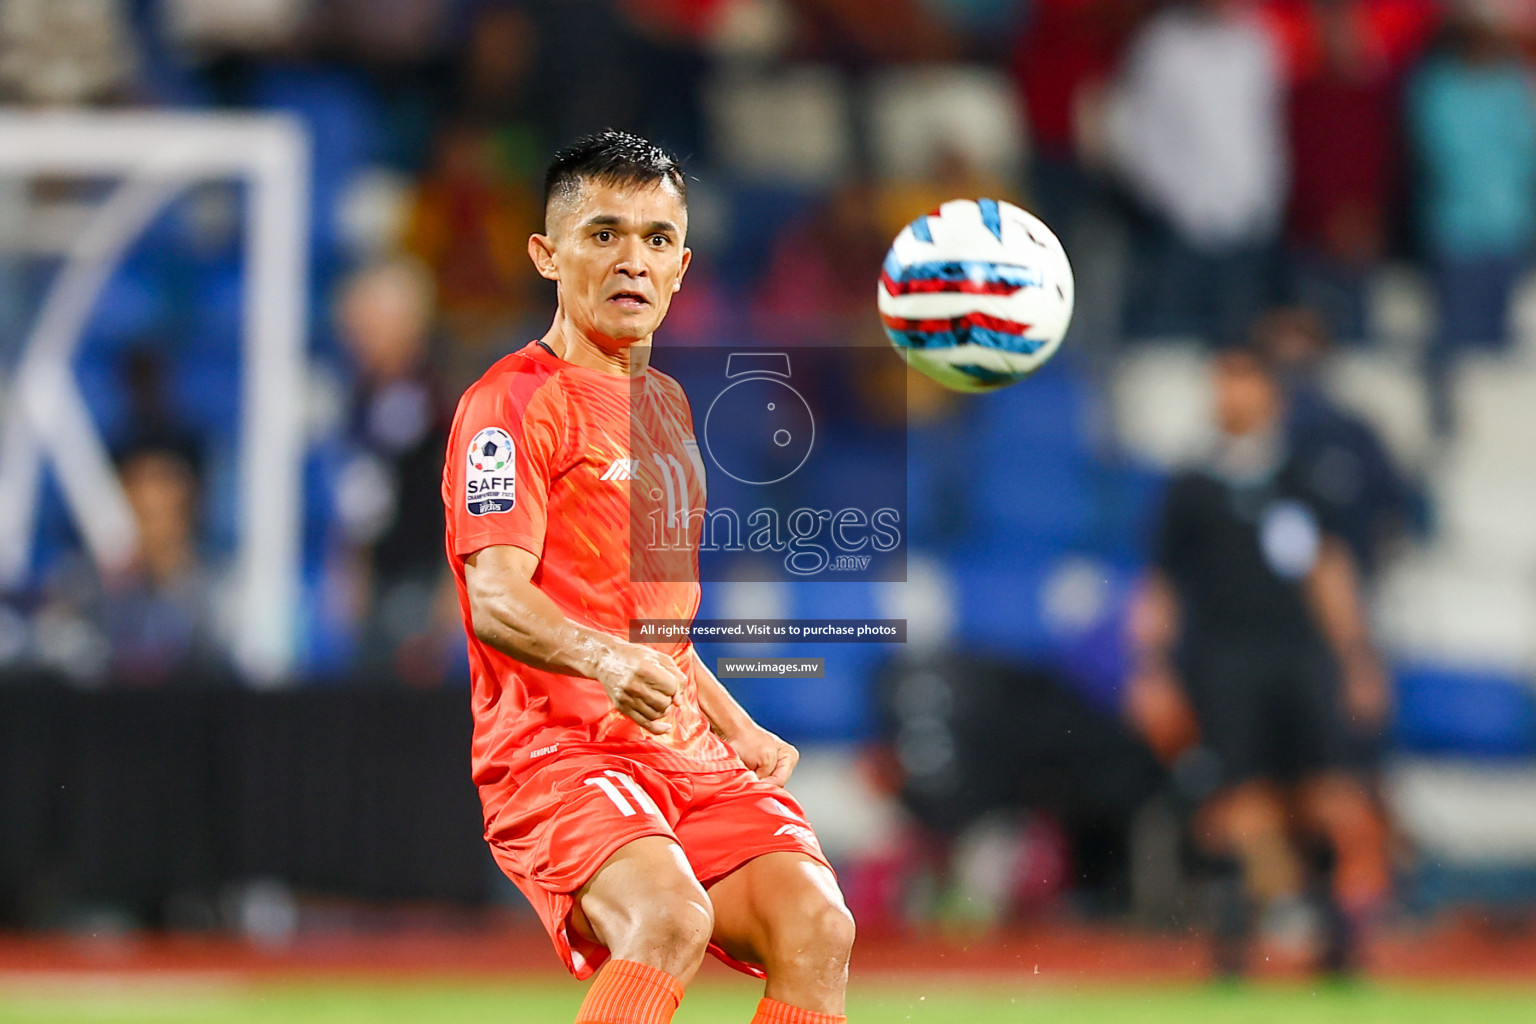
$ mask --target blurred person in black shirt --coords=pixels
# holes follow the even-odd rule
[[[422,484],[438,478],[452,411],[429,360],[435,294],[429,272],[413,259],[399,258],[360,269],[345,282],[336,309],[341,340],[352,357],[356,376],[348,432],[354,450],[338,485],[339,513],[352,549],[354,577],[364,626],[361,667],[372,674],[383,672],[410,683],[433,685],[442,680],[449,638],[457,643],[458,624],[442,563],[442,508],[436,487]]]
[[[1389,711],[1389,683],[1371,641],[1351,556],[1326,503],[1317,498],[1300,463],[1286,453],[1283,389],[1266,360],[1255,350],[1231,350],[1215,358],[1214,378],[1220,439],[1206,464],[1176,476],[1165,495],[1153,564],[1131,609],[1133,668],[1127,691],[1128,713],[1201,805],[1195,819],[1197,845],[1226,875],[1216,886],[1217,970],[1233,974],[1244,971],[1254,910],[1263,910],[1268,932],[1313,947],[1320,967],[1338,972],[1352,967],[1357,926],[1389,893],[1384,826],[1367,788],[1350,766],[1349,731],[1380,729]],[[1331,862],[1331,880],[1309,879],[1307,854],[1318,850]]]
[[[226,603],[220,577],[207,563],[198,545],[198,526],[201,486],[195,459],[184,447],[149,439],[118,451],[115,460],[136,527],[137,543],[132,559],[120,567],[96,568],[81,554],[67,558],[49,580],[33,628],[37,660],[78,685],[136,687],[221,684],[233,678],[225,632],[219,617]]]
[[[1272,309],[1255,323],[1251,341],[1274,366],[1286,390],[1285,435],[1290,455],[1314,495],[1326,507],[1335,530],[1348,547],[1362,579],[1369,582],[1381,562],[1384,547],[1410,530],[1422,527],[1425,513],[1423,496],[1400,471],[1372,425],[1334,401],[1324,386],[1323,375],[1334,342],[1325,320],[1314,311],[1299,307]]]
[[[138,529],[138,551],[126,571],[105,574],[102,581],[102,620],[111,649],[114,674],[126,684],[155,684],[173,680],[203,684],[228,679],[230,669],[228,653],[217,617],[222,603],[217,577],[204,561],[197,541],[197,523],[202,491],[196,463],[184,448],[144,446],[119,457],[119,472]]]

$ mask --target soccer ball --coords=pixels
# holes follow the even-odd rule
[[[878,290],[878,307],[888,337],[910,366],[947,387],[961,391],[989,391],[1023,379],[1043,365],[1057,350],[1069,326],[1074,304],[1074,281],[1070,263],[1056,235],[1033,215],[1005,201],[953,200],[906,226],[896,238],[884,262]]]
[[[503,470],[510,460],[512,453],[512,442],[506,432],[498,428],[488,428],[479,432],[472,440],[469,452],[469,463],[479,473],[493,473]]]

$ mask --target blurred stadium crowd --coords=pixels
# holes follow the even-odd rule
[[[979,659],[975,674],[1024,667],[1063,683],[1089,708],[1114,709],[1124,673],[1125,608],[1146,554],[1163,475],[1211,438],[1207,357],[1217,348],[1257,340],[1276,357],[1292,390],[1290,425],[1362,566],[1399,690],[1394,746],[1421,768],[1401,774],[1395,803],[1421,846],[1447,856],[1536,865],[1536,843],[1512,813],[1536,788],[1536,291],[1529,276],[1536,226],[1536,6],[1521,0],[316,0],[0,0],[0,95],[16,106],[282,111],[302,120],[313,146],[309,395],[300,681],[434,688],[463,681],[463,638],[442,563],[438,482],[448,419],[460,389],[499,355],[543,332],[553,294],[528,265],[524,242],[540,225],[539,176],[551,150],[581,132],[612,125],[645,134],[679,152],[690,173],[692,267],[660,345],[885,345],[872,300],[881,259],[900,226],[949,197],[991,195],[1034,209],[1061,234],[1078,274],[1078,316],[1063,354],[1033,381],[981,399],[958,398],[895,372],[870,391],[907,396],[907,463],[884,467],[867,437],[831,438],[834,465],[907,474],[912,552],[907,583],[706,586],[704,615],[896,615],[910,620],[907,664],[941,650]],[[135,563],[105,576],[87,563],[57,494],[50,494],[32,574],[0,602],[0,661],[8,675],[46,671],[83,688],[237,683],[226,640],[238,626],[223,579],[233,539],[242,270],[239,187],[208,183],[193,190],[143,236],[101,298],[76,362],[82,388],[116,457],[142,536]],[[889,647],[846,644],[827,650],[827,679],[746,681],[735,688],[762,723],[801,743],[839,745],[892,735],[893,770],[941,776],[950,741],[883,680]],[[11,370],[45,287],[49,232],[66,231],[91,186],[40,179],[0,181],[0,381]],[[1500,787],[1463,779],[1460,757],[1504,757]]]

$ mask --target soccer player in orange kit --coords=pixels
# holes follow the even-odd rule
[[[629,523],[644,521],[644,505],[680,480],[690,509],[704,508],[704,475],[687,402],[678,383],[648,366],[652,340],[689,265],[685,181],[676,159],[641,138],[611,131],[585,137],[558,154],[546,174],[546,233],[530,237],[529,253],[541,276],[556,282],[558,305],[548,333],[500,360],[463,395],[455,417],[442,480],[447,545],[469,641],[474,722],[472,761],[493,856],[535,907],[568,969],[581,979],[598,972],[577,1017],[578,1024],[666,1024],[707,952],[767,982],[753,1024],[833,1024],[841,1021],[854,926],[832,872],[799,803],[782,788],[799,758],[795,748],[753,722],[703,663],[687,639],[643,645],[626,641],[631,619],[692,619],[698,607],[698,517],[687,517],[691,575],[635,571]]]

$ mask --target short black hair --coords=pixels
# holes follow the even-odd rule
[[[640,185],[670,182],[686,206],[686,185],[682,168],[677,158],[662,148],[637,135],[610,129],[581,137],[558,152],[546,171],[544,183],[544,203],[546,210],[552,200],[578,188],[582,180],[591,180],[609,185]]]

